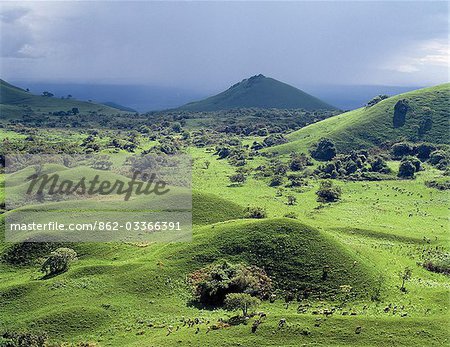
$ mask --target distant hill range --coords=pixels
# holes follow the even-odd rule
[[[281,153],[302,152],[307,152],[310,146],[325,137],[334,141],[339,152],[346,152],[355,149],[371,148],[387,142],[395,142],[405,140],[416,142],[429,142],[437,144],[450,144],[449,134],[450,124],[450,83],[432,87],[420,89],[387,98],[369,107],[364,107],[329,118],[307,126],[287,135],[289,142],[281,145],[269,148],[268,151]]]
[[[260,74],[253,76],[234,85],[225,91],[216,95],[197,102],[192,102],[176,109],[197,112],[206,111],[214,111],[238,108],[248,108],[252,107],[261,108],[294,109],[317,110],[335,110],[336,108],[315,97],[287,84]]]
[[[72,98],[59,98],[55,97],[49,92],[44,95],[35,95],[26,90],[17,87],[5,81],[0,79],[0,113],[2,119],[7,119],[20,117],[27,113],[34,112],[32,113],[44,114],[49,112],[70,111],[75,108],[81,113],[95,112],[103,114],[114,114],[123,113],[123,110],[118,109],[117,105],[113,107],[107,105],[77,100]]]
[[[134,113],[137,113],[138,111],[132,108],[125,106],[112,102],[103,102],[102,105],[106,105],[106,106],[114,108],[122,111]]]

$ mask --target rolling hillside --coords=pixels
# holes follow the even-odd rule
[[[441,144],[449,143],[448,133],[450,124],[449,100],[450,96],[450,84],[443,84],[437,86],[421,89],[391,97],[380,102],[371,107],[365,107],[338,115],[310,125],[292,133],[286,137],[291,141],[285,144],[267,149],[272,152],[285,153],[305,151],[314,143],[324,137],[332,139],[335,143],[338,151],[345,152],[353,149],[368,148],[379,145],[385,142],[405,140],[414,141],[423,141]],[[406,105],[406,114],[402,113],[397,105]]]
[[[237,108],[247,108],[251,107],[266,108],[291,109],[319,110],[334,110],[334,107],[294,87],[271,78],[266,77],[260,74],[260,75],[253,76],[238,83],[221,93],[203,100],[186,104],[177,109],[181,110],[198,112],[203,111],[214,111]]]
[[[76,107],[80,113],[96,112],[104,114],[114,114],[123,113],[121,110],[105,105],[81,101],[73,99],[62,99],[54,97],[38,96],[10,84],[3,80],[0,80],[0,113],[2,119],[13,118],[19,117],[25,114],[36,113],[44,114],[50,112],[69,111]]]

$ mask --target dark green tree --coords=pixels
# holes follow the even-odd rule
[[[322,138],[319,142],[310,149],[311,156],[315,159],[317,160],[326,161],[330,160],[336,156],[336,150],[335,145],[332,140],[326,138]]]
[[[404,160],[406,161],[402,161],[399,168],[398,177],[403,178],[414,178],[414,173],[416,172],[416,168],[413,163],[409,160]]]

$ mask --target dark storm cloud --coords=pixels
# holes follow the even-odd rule
[[[30,9],[20,7],[4,8],[0,14],[0,26],[1,48],[0,52],[2,57],[11,57],[22,58],[27,56],[26,51],[26,47],[33,41],[31,29],[24,23],[20,20],[30,12]]]
[[[206,90],[219,90],[250,75],[262,73],[299,86],[306,84],[432,84],[447,81],[448,37],[448,4],[444,2],[385,2],[105,2],[23,3],[19,5],[9,4],[8,12],[2,12],[9,23],[11,32],[22,25],[23,38],[2,33],[2,50],[9,58],[2,59],[2,74],[5,78],[66,81],[156,84]],[[21,56],[38,57],[38,59],[13,59]],[[25,6],[28,12],[13,12]]]

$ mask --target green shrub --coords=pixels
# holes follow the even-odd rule
[[[245,217],[248,218],[262,219],[267,217],[267,212],[265,208],[259,207],[252,207],[248,206],[244,211]]]
[[[307,166],[313,165],[312,164],[311,158],[306,155],[303,153],[299,154],[301,155],[293,154],[291,156],[291,160],[289,164],[290,169],[293,171],[298,171],[302,170]]]
[[[438,166],[442,163],[446,164],[447,160],[447,156],[445,152],[442,150],[435,150],[437,151],[433,151],[430,155],[429,161],[432,165],[437,166]]]
[[[69,267],[71,262],[77,259],[77,253],[73,249],[67,248],[59,248],[54,251],[49,256],[42,265],[41,271],[47,275],[52,275],[60,273],[67,271]]]
[[[421,143],[423,144],[418,145],[416,149],[417,155],[418,158],[423,161],[427,160],[430,158],[430,154],[437,149],[436,148],[434,145],[426,143]]]
[[[402,161],[399,168],[398,177],[403,178],[414,178],[414,173],[416,172],[416,168],[414,164],[409,160],[404,160],[406,161]]]
[[[248,266],[240,263],[234,264],[225,261],[220,263],[210,265],[206,267],[196,271],[189,275],[188,280],[193,292],[195,299],[204,304],[222,305],[227,294],[232,293],[244,293],[264,299],[268,297],[272,291],[272,281],[262,268],[254,266]]]
[[[287,185],[287,187],[297,187],[306,186],[308,183],[302,176],[297,174],[293,174],[288,176],[289,182]]]
[[[33,242],[31,240],[28,242],[15,243],[7,247],[2,255],[1,259],[5,262],[12,265],[31,265],[39,258],[46,256],[50,251],[56,247],[62,246],[62,243],[44,242]]]
[[[410,280],[412,276],[412,269],[408,267],[407,266],[404,270],[399,273],[399,276],[402,281],[402,283],[400,289],[402,292],[406,292],[407,291],[405,286],[406,282]]]
[[[47,346],[47,342],[48,338],[46,333],[40,333],[39,334],[30,332],[4,332],[1,336],[0,342],[0,346],[5,347],[43,347]]]
[[[297,199],[296,197],[292,195],[288,195],[287,198],[287,205],[295,205],[297,203]]]
[[[449,190],[450,188],[450,180],[446,179],[447,180],[437,180],[425,181],[425,185],[430,188],[434,188],[440,190]]]
[[[335,145],[332,140],[326,138],[322,138],[319,142],[310,149],[311,156],[315,159],[317,160],[326,161],[330,160],[334,157],[336,156],[336,150]]]
[[[379,156],[375,156],[370,162],[370,171],[375,172],[388,174],[391,171],[387,164],[383,158]]]
[[[283,177],[279,175],[274,175],[276,176],[273,176],[269,183],[270,188],[271,187],[275,187],[279,186],[283,184]]]
[[[380,95],[382,94],[378,95],[372,99],[367,103],[367,107],[371,107],[383,100],[384,100],[390,97],[387,95]]]
[[[288,140],[281,134],[271,134],[263,140],[263,145],[267,147],[278,145],[280,145],[288,142]]]
[[[450,275],[450,257],[447,256],[446,258],[442,259],[433,259],[423,262],[422,266],[429,271],[440,273],[447,275]]]
[[[336,186],[330,181],[322,181],[319,189],[316,193],[317,197],[318,195],[317,201],[320,202],[335,202],[339,200],[341,196],[342,192],[340,187]]]
[[[413,164],[415,168],[415,172],[417,172],[421,170],[422,169],[421,165],[421,161],[417,158],[413,156],[408,156],[404,158],[403,157],[402,161],[409,161]]]
[[[241,310],[245,318],[248,314],[248,310],[254,309],[260,305],[261,300],[248,294],[242,293],[230,293],[226,295],[224,302],[225,308],[230,311]]]
[[[404,99],[402,99],[397,102],[394,107],[393,125],[395,128],[400,127],[401,127],[405,124],[406,120],[406,115],[408,111],[410,108],[408,100]]]
[[[410,143],[404,142],[394,144],[391,148],[391,152],[394,159],[400,159],[405,156],[414,154],[414,148]]]
[[[235,183],[240,184],[244,183],[246,180],[246,176],[244,174],[240,173],[236,173],[236,174],[229,176],[229,179],[231,183]]]

